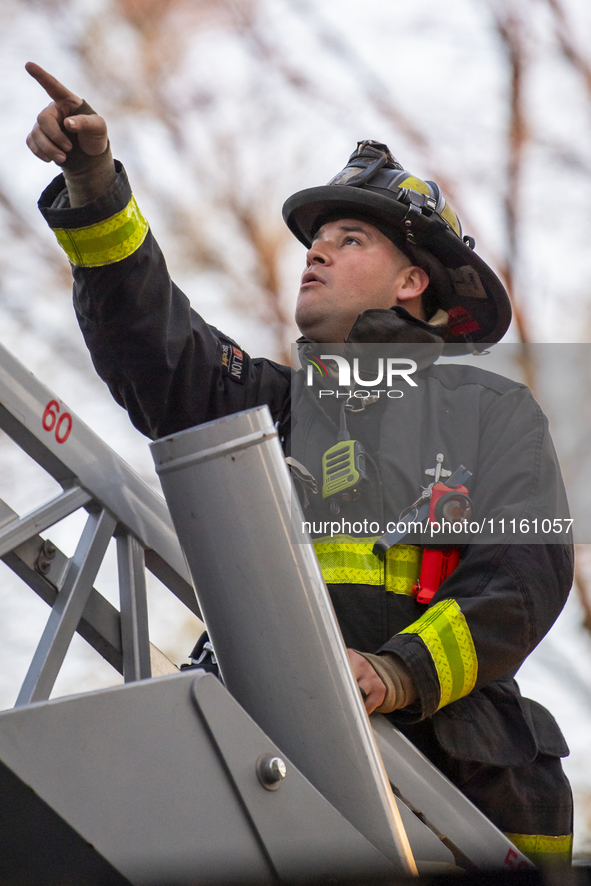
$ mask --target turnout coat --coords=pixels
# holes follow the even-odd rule
[[[322,531],[328,521],[372,521],[382,529],[418,497],[439,452],[444,454],[444,467],[454,470],[462,463],[474,473],[467,483],[476,515],[549,518],[566,513],[564,491],[545,417],[525,386],[473,367],[433,364],[429,359],[417,369],[417,384],[399,399],[352,400],[346,419],[351,437],[362,442],[368,455],[369,486],[366,495],[335,516],[319,494],[310,493],[303,517],[310,525],[346,646],[373,653],[384,650],[396,653],[407,664],[420,697],[413,705],[389,716],[446,772],[446,760],[469,765],[471,774],[486,767],[527,767],[541,755],[555,759],[568,753],[563,737],[548,710],[521,696],[513,675],[550,628],[564,604],[572,579],[572,552],[569,544],[481,543],[475,537],[463,548],[460,564],[425,607],[411,596],[421,548],[408,545],[390,553],[384,563],[372,553],[376,532],[345,531],[336,535]],[[321,482],[321,454],[337,442],[339,398],[320,397],[308,373],[249,356],[237,344],[203,321],[171,280],[162,254],[136,204],[121,166],[112,188],[87,206],[70,209],[61,175],[46,190],[39,201],[41,210],[73,264],[75,309],[96,369],[138,429],[152,439],[265,402],[269,406],[285,449]],[[567,826],[547,824],[532,832],[532,824],[501,820],[496,822],[507,831],[567,834]]]

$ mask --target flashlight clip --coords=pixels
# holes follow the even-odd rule
[[[430,487],[428,522],[439,531],[443,531],[446,523],[455,530],[455,526],[459,524],[460,530],[469,520],[472,510],[472,504],[468,494],[468,490],[463,484],[472,474],[462,465],[453,473],[442,468],[443,454],[438,454],[436,468],[425,472],[435,477]],[[413,588],[413,595],[418,603],[428,605],[441,585],[459,564],[460,556],[459,546],[448,545],[437,549],[424,547],[419,580]],[[441,477],[447,475],[447,482],[441,482]]]
[[[373,552],[380,557],[385,557],[389,548],[402,541],[409,531],[404,520],[411,522],[421,522],[426,519],[433,523],[438,522],[435,518],[435,507],[444,494],[454,491],[467,498],[468,490],[463,485],[473,473],[461,464],[453,473],[441,467],[444,460],[443,454],[438,453],[436,467],[425,471],[428,476],[433,476],[434,480],[429,486],[423,489],[421,497],[401,514],[397,526],[396,532],[386,532],[374,543]],[[436,487],[441,487],[437,490],[435,501],[433,501],[433,492]],[[401,531],[397,531],[400,523],[404,524]],[[441,477],[446,477],[445,482],[441,482]]]

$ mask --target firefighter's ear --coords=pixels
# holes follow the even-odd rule
[[[429,284],[429,277],[423,268],[413,265],[404,269],[404,275],[398,293],[398,298],[400,303],[408,302],[409,300],[420,297]]]

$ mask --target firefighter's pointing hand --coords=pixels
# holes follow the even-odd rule
[[[83,100],[37,64],[28,61],[26,71],[40,84],[53,101],[38,116],[37,121],[27,138],[27,144],[34,155],[46,162],[53,161],[63,169],[72,206],[78,206],[90,201],[106,190],[115,178],[115,170],[109,146],[106,122]]]

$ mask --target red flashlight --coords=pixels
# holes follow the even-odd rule
[[[432,486],[428,522],[438,527],[438,532],[465,532],[472,512],[472,504],[466,487],[460,484],[453,488],[443,483],[437,482]],[[419,583],[413,587],[413,593],[418,603],[429,604],[440,586],[459,564],[460,554],[459,547],[448,546],[444,549],[423,548],[423,553]]]

